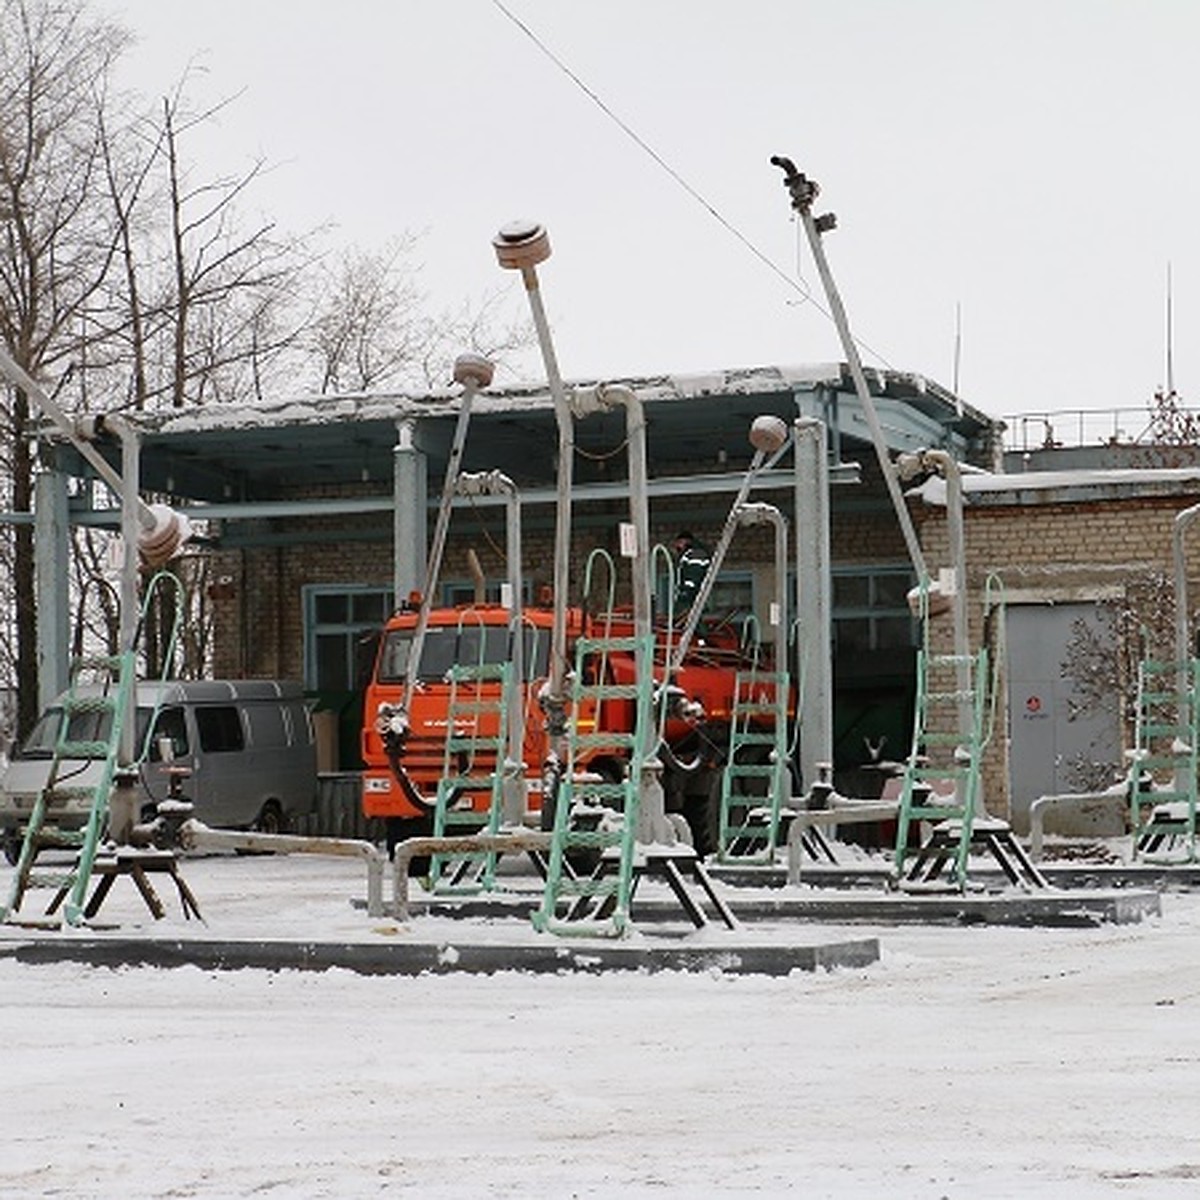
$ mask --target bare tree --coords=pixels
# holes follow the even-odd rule
[[[393,387],[424,389],[450,381],[454,357],[467,350],[500,360],[531,343],[532,333],[526,320],[503,321],[498,292],[475,303],[466,302],[455,311],[432,314],[426,309],[427,298],[417,285],[421,268],[416,258],[417,238],[409,233],[378,251],[351,249],[320,267],[315,275],[313,312],[304,341],[318,392],[352,392]]]
[[[128,39],[120,28],[89,15],[80,0],[0,0],[0,337],[16,361],[34,377],[59,371],[89,332],[89,308],[102,294],[112,268],[117,244],[110,212],[102,200],[101,116],[108,104],[107,86],[112,65]],[[36,718],[37,670],[32,526],[18,523],[12,537],[15,675],[18,688],[18,728],[23,734]],[[19,514],[31,511],[34,466],[31,443],[34,421],[29,398],[16,388],[0,404],[0,433],[11,508]]]
[[[1080,620],[1073,621],[1060,670],[1063,678],[1073,682],[1075,695],[1069,702],[1068,720],[1108,713],[1120,720],[1126,745],[1132,744],[1137,705],[1138,664],[1145,658],[1173,658],[1175,629],[1174,582],[1169,576],[1156,570],[1133,574],[1125,583],[1122,597],[1098,602],[1099,625]],[[1106,786],[1122,775],[1124,765],[1119,752],[1104,761],[1093,761],[1081,755],[1068,764],[1071,785],[1087,791]]]
[[[414,241],[410,235],[378,252],[351,249],[343,252],[332,266],[323,263],[316,278],[316,294],[323,297],[315,309],[305,340],[319,372],[318,390],[322,393],[370,390],[394,379],[421,353],[420,307],[422,298],[416,286],[416,270],[410,266]]]
[[[196,180],[181,154],[181,141],[188,132],[212,118],[228,101],[193,115],[185,111],[182,87],[162,105],[162,129],[166,166],[169,277],[157,295],[159,333],[170,340],[169,368],[157,390],[173,407],[261,395],[270,365],[297,344],[304,320],[296,315],[293,298],[300,289],[300,274],[309,260],[303,238],[281,236],[270,222],[262,221],[244,231],[237,206],[265,170],[260,160],[242,174]]]
[[[527,326],[502,322],[497,297],[441,316],[427,316],[413,257],[414,239],[406,236],[378,252],[347,252],[332,266],[321,265],[309,248],[316,235],[286,237],[267,219],[244,223],[243,211],[266,167],[259,161],[240,173],[216,174],[187,160],[188,135],[232,101],[194,110],[187,101],[188,75],[161,104],[141,112],[109,93],[112,67],[129,40],[122,28],[88,13],[87,0],[0,0],[0,337],[18,363],[59,395],[64,408],[109,411],[259,399],[305,374],[322,390],[445,383],[455,354],[469,348],[500,358],[532,341]],[[18,684],[20,732],[32,725],[38,696],[32,507],[38,417],[21,391],[0,387],[0,473],[16,518],[0,536],[0,610],[12,616],[0,626],[0,677]],[[110,596],[84,585],[104,572],[104,534],[76,536],[74,600],[92,606],[81,627],[107,642],[117,619]],[[179,569],[188,585],[188,669],[201,670],[208,653],[203,556]],[[158,628],[173,626],[172,614],[159,613]]]

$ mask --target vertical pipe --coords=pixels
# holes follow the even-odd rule
[[[950,555],[956,578],[952,602],[953,636],[953,652],[958,661],[956,668],[956,685],[960,695],[958,706],[958,722],[960,731],[970,730],[973,719],[972,706],[966,695],[970,688],[970,668],[968,662],[970,654],[967,605],[967,583],[963,494],[961,469],[955,458],[944,450],[926,450],[923,455],[925,463],[939,471],[946,482],[947,527]],[[979,680],[976,684],[982,688],[984,681]]]
[[[520,498],[513,481],[502,475],[498,475],[498,485],[506,496],[506,549],[509,589],[511,593],[509,626],[511,631],[514,684],[509,715],[509,760],[518,767],[522,761],[524,738],[524,678],[526,673],[524,640],[522,582],[522,553],[520,507]]]
[[[782,671],[785,667],[787,627],[786,619],[787,605],[787,522],[775,505],[749,501],[741,505],[735,514],[737,521],[744,525],[770,523],[773,531],[773,551],[774,573],[770,619],[768,623],[772,629],[776,671]]]
[[[606,407],[619,403],[625,408],[629,471],[630,518],[634,530],[634,554],[631,565],[635,637],[638,643],[638,676],[647,685],[642,694],[649,696],[649,681],[653,672],[653,639],[651,594],[648,477],[645,416],[641,400],[633,390],[623,385],[609,385],[602,388],[597,400]],[[657,733],[650,713],[639,713],[639,720],[647,741],[641,747],[643,756],[651,756],[656,748]]]
[[[1186,713],[1195,727],[1196,714],[1188,712],[1188,697],[1192,684],[1189,604],[1188,599],[1187,573],[1184,537],[1188,527],[1200,513],[1200,503],[1179,512],[1174,519],[1172,537],[1176,612],[1175,653],[1176,702],[1177,720],[1182,723]],[[1193,781],[1187,780],[1185,770],[1181,769],[1176,772],[1175,786],[1182,791],[1189,789]]]
[[[818,778],[818,763],[833,763],[833,733],[832,609],[830,564],[828,463],[825,424],[810,417],[797,417],[793,424],[795,445],[794,514],[796,557],[797,666],[801,725],[800,752],[801,785],[805,791]]]
[[[522,577],[522,558],[519,492],[511,479],[498,469],[485,472],[460,473],[455,482],[455,491],[460,495],[501,495],[505,496],[507,583],[509,598],[509,632],[513,685],[510,689],[506,716],[507,732],[504,769],[503,810],[505,824],[515,825],[522,823],[526,805],[526,789],[522,758],[524,747],[524,708],[525,652],[521,589]]]
[[[1189,632],[1190,620],[1186,562],[1184,539],[1187,528],[1200,513],[1200,503],[1179,512],[1174,518],[1172,542],[1174,571],[1176,628],[1175,633],[1175,657],[1181,672],[1185,663],[1192,657]]]
[[[119,644],[122,651],[134,652],[138,623],[138,538],[140,527],[138,507],[139,473],[139,448],[137,434],[123,421],[113,423],[120,437],[122,454],[122,511],[121,520],[122,552],[120,582]],[[119,753],[120,766],[131,767],[136,757],[133,714],[127,711],[123,716]]]
[[[55,697],[67,688],[69,677],[69,598],[68,594],[69,518],[66,474],[52,466],[49,470],[42,470],[35,478],[35,523],[34,544],[35,584],[37,600],[39,711],[44,711]]]

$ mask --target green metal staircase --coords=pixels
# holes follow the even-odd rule
[[[8,900],[0,913],[0,920],[14,924],[28,891],[50,887],[67,896],[63,914],[67,923],[75,926],[83,921],[86,894],[104,827],[116,772],[124,721],[133,719],[134,655],[127,652],[118,655],[84,657],[73,660],[47,783],[37,797],[24,828],[24,836]],[[51,871],[35,869],[40,854],[47,849],[75,850],[75,862],[69,867]],[[61,828],[57,823],[64,802],[85,803],[88,814],[82,828]],[[82,759],[100,765],[85,784],[70,782]]]
[[[975,655],[934,654],[922,648],[917,657],[917,689],[912,746],[905,767],[897,823],[894,868],[897,879],[905,878],[906,858],[915,851],[908,845],[913,822],[934,821],[934,838],[920,847],[907,879],[913,881],[932,856],[943,866],[947,858],[953,859],[952,880],[959,889],[965,887],[967,864],[978,813],[988,653],[984,648]],[[938,801],[939,784],[953,785],[953,795]]]
[[[1134,743],[1130,790],[1134,858],[1196,862],[1198,743],[1200,739],[1200,660],[1190,659],[1185,662],[1144,660],[1139,664]]]
[[[787,706],[789,687],[789,673],[754,669],[737,673],[732,704],[729,755],[722,774],[718,835],[718,861],[725,863],[768,863],[774,858],[779,829],[782,800],[788,784],[787,755]]]
[[[499,832],[502,819],[504,778],[513,672],[511,662],[451,667],[443,772],[437,788],[432,835],[439,837]],[[429,890],[439,894],[466,894],[495,888],[498,851],[465,850],[432,854],[430,861]],[[472,801],[480,792],[487,795],[487,809],[476,808]]]
[[[634,637],[580,638],[576,645],[576,663],[572,683],[572,717],[568,739],[568,764],[558,800],[542,904],[532,917],[536,929],[562,934],[621,937],[629,930],[637,848],[636,835],[642,755],[651,714],[653,640]],[[607,681],[604,665],[610,653],[632,653],[641,667],[636,684]],[[632,731],[601,729],[604,707],[615,702],[636,705]],[[589,875],[576,875],[570,865],[570,855],[599,855],[599,866]],[[619,778],[587,770],[588,764],[598,760],[625,764]]]

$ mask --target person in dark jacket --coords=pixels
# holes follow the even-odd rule
[[[712,552],[689,532],[685,531],[677,535],[674,546],[677,557],[677,578],[674,605],[675,614],[686,613],[692,606],[699,592],[712,560]]]

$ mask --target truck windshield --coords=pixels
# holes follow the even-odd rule
[[[418,679],[428,682],[443,680],[453,665],[479,665],[505,662],[511,659],[509,633],[505,626],[465,626],[430,627],[426,632]],[[394,630],[386,636],[379,662],[378,681],[382,683],[401,683],[405,679],[414,630]],[[526,680],[546,674],[549,654],[549,631],[524,626],[524,655]]]

